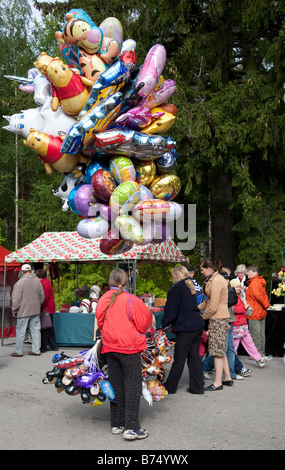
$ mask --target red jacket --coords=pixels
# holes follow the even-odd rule
[[[234,314],[236,318],[236,320],[237,321],[233,322],[233,326],[236,327],[247,324],[247,320],[246,311],[244,303],[238,295],[238,302],[233,307]]]
[[[248,280],[248,288],[246,291],[246,301],[253,309],[253,314],[248,318],[251,320],[258,320],[266,318],[267,313],[267,309],[270,305],[268,297],[265,290],[266,282],[262,276],[257,275],[252,278]]]
[[[119,295],[114,304],[108,309],[104,320],[104,315],[112,295],[116,290],[112,288],[100,298],[97,305],[96,314],[98,326],[102,334],[102,338],[103,344],[102,353],[113,351],[129,354],[139,352],[146,349],[146,338],[145,333],[152,323],[152,313],[145,305],[142,300],[126,291]]]
[[[43,287],[45,295],[45,300],[43,304],[42,305],[42,309],[47,311],[51,314],[55,313],[55,305],[53,289],[52,285],[48,278],[42,278],[40,281]]]

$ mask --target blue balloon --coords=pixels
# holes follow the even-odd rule
[[[70,207],[71,210],[76,213],[76,214],[81,216],[80,212],[77,210],[75,202],[75,196],[78,189],[84,185],[84,183],[77,185],[71,191],[68,197],[68,203]]]
[[[61,153],[76,154],[86,147],[89,142],[84,145],[84,141],[85,133],[96,127],[100,130],[101,121],[104,121],[104,127],[105,127],[116,118],[118,109],[122,102],[122,93],[118,92],[102,100],[92,109],[73,125],[66,136],[61,147]]]
[[[97,170],[102,169],[109,171],[110,170],[109,166],[109,162],[110,160],[103,157],[96,161],[92,161],[87,167],[85,171],[85,175],[86,181],[87,184],[91,184],[92,176]]]
[[[102,94],[102,98],[106,98],[109,94],[113,94],[120,88],[124,85],[127,80],[129,76],[129,71],[123,64],[119,58],[115,63],[108,67],[108,69],[102,73],[100,75],[92,87],[90,94],[86,103],[80,113],[78,117],[79,119],[94,106],[100,97],[100,94]],[[110,88],[110,93],[106,89]]]
[[[99,384],[101,389],[101,390],[104,394],[111,402],[115,402],[115,394],[113,388],[110,383],[109,381],[104,379],[105,380],[100,380]]]
[[[168,173],[174,170],[176,166],[176,162],[177,154],[175,150],[166,153],[156,160],[157,171],[161,174]]]

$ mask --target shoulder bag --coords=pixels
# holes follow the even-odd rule
[[[50,329],[52,326],[52,321],[50,313],[46,310],[42,310],[40,314],[41,330],[43,330]]]

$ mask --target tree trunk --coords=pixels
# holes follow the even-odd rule
[[[210,208],[211,220],[211,233],[212,237],[210,241],[211,245],[211,257],[216,260],[222,260],[223,266],[230,268],[233,273],[235,266],[234,246],[233,221],[230,209],[230,205],[232,201],[232,190],[226,169],[224,168],[219,170],[212,175],[211,182]]]

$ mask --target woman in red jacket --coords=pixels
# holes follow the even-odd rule
[[[43,287],[45,295],[45,300],[42,306],[42,310],[48,311],[51,316],[52,321],[53,319],[52,315],[55,313],[55,305],[53,289],[52,285],[50,281],[47,277],[47,271],[43,269],[40,269],[35,272],[36,276],[40,281]],[[54,328],[52,327],[48,329],[41,330],[41,353],[45,352],[49,350],[55,351],[59,349],[56,344],[56,340]]]
[[[96,314],[98,326],[102,334],[102,354],[106,353],[108,368],[108,378],[115,392],[116,402],[110,402],[111,410],[111,425],[113,434],[124,433],[123,437],[130,440],[137,439],[142,439],[148,436],[148,432],[140,427],[138,416],[142,389],[141,352],[147,347],[145,333],[152,323],[152,314],[142,300],[127,291],[128,283],[128,276],[122,269],[116,268],[111,273],[109,279],[110,290],[101,297],[97,305]]]

